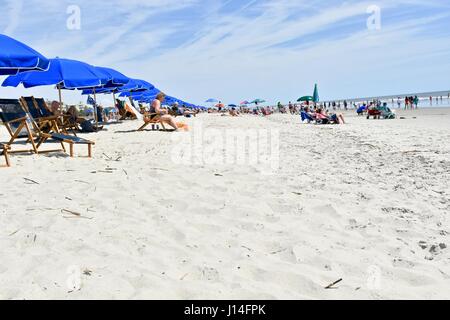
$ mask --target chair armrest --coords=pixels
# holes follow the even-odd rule
[[[20,118],[5,122],[7,123],[10,124],[8,123],[13,123],[20,122],[26,120],[28,120],[28,116],[27,116]]]

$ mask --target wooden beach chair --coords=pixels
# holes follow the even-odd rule
[[[0,165],[0,167],[10,167],[9,153],[9,149],[10,149],[9,145],[3,144],[0,143],[0,155],[3,155],[5,159],[6,165]]]
[[[120,117],[119,121],[128,120],[126,119],[135,120],[137,119],[135,112],[126,102],[119,99],[116,99],[116,107],[118,108]]]
[[[35,121],[39,128],[39,130],[46,133],[55,132],[59,133],[59,128],[57,122],[58,116],[52,115],[51,113],[43,112],[38,105],[34,97],[21,97],[19,100],[24,110],[30,114]]]
[[[161,119],[159,115],[155,113],[145,113],[144,116],[144,124],[137,130],[139,131],[143,131],[150,125],[154,125],[159,127],[160,124],[165,132],[166,130],[166,129],[163,122],[161,122]]]
[[[11,139],[8,144],[11,145],[18,139],[25,138],[27,143],[32,144],[32,149],[26,150],[12,150],[10,153],[32,152],[37,154],[42,153],[59,152],[61,151],[66,152],[64,142],[70,145],[70,156],[74,157],[74,145],[88,145],[88,157],[92,157],[92,147],[95,143],[91,141],[57,132],[50,132],[48,133],[41,131],[38,125],[27,111],[22,106],[18,99],[0,99],[0,117],[11,136]],[[61,144],[61,149],[40,151],[39,148],[50,139],[55,141]]]
[[[70,131],[75,137],[77,131],[81,131],[80,127],[77,123],[73,121],[71,116],[69,115],[60,115],[62,116],[57,116],[56,123],[61,132],[68,134]],[[55,116],[52,112],[43,98],[36,98],[32,97],[35,102],[41,113],[44,117],[50,117]]]

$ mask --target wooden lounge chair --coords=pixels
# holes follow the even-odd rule
[[[10,166],[9,153],[9,149],[10,149],[9,145],[3,144],[0,143],[0,155],[3,155],[5,159],[6,163],[6,165],[0,165],[0,167],[8,167]]]
[[[19,100],[24,110],[28,112],[35,121],[39,128],[39,130],[46,133],[55,132],[59,133],[59,128],[57,122],[58,116],[53,115],[50,113],[43,112],[37,104],[36,100],[32,97],[23,97]]]
[[[84,139],[56,132],[50,132],[48,133],[41,131],[38,125],[31,116],[31,115],[24,110],[18,99],[0,99],[0,119],[2,120],[11,136],[11,139],[8,144],[11,145],[18,139],[22,138],[26,138],[26,143],[31,143],[33,149],[29,150],[14,150],[10,153],[28,152],[32,152],[37,154],[42,153],[57,152],[62,151],[67,152],[63,143],[68,143],[70,146],[70,156],[74,157],[73,148],[75,144],[88,145],[88,156],[92,157],[92,147],[95,143],[91,141]],[[48,141],[50,138],[61,144],[62,149],[40,151],[39,149],[41,145]]]
[[[70,131],[75,137],[77,131],[81,131],[79,126],[78,123],[73,121],[71,116],[69,115],[60,115],[62,116],[57,116],[56,122],[61,132],[68,134]],[[35,102],[41,113],[44,117],[50,117],[54,116],[54,115],[43,98],[36,98],[32,97]]]
[[[145,113],[144,116],[144,121],[145,123],[137,130],[140,131],[144,131],[147,126],[152,125],[157,125],[157,126],[161,125],[164,130],[166,131],[166,129],[163,122],[161,122],[161,119],[159,115],[155,113]]]
[[[116,107],[118,108],[120,117],[119,121],[128,120],[126,119],[136,120],[137,118],[135,112],[126,102],[119,99],[116,99]]]

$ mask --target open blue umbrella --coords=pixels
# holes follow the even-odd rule
[[[155,89],[154,85],[144,80],[136,79],[131,79],[129,83],[121,88],[117,91],[124,93],[125,94],[132,92],[142,92]]]
[[[21,84],[26,88],[50,85],[56,85],[59,91],[60,108],[62,108],[62,100],[61,89],[68,89],[70,90],[86,88],[101,87],[109,82],[111,78],[103,72],[101,72],[94,67],[86,63],[74,60],[56,58],[50,60],[50,67],[47,71],[39,72],[34,71],[22,73],[13,76],[9,76],[1,85],[5,87],[9,86],[16,87]]]
[[[98,71],[102,72],[107,77],[110,79],[104,86],[104,88],[110,88],[114,89],[120,87],[121,87],[127,84],[131,81],[131,79],[123,74],[115,70],[110,68],[100,67],[95,67]]]
[[[42,55],[33,49],[22,43],[5,35],[0,34],[0,75],[14,75],[21,72],[32,71],[44,71],[48,69],[50,64],[50,61]]]
[[[219,100],[212,98],[209,99],[204,102],[209,103],[218,103],[219,101]]]
[[[95,67],[81,61],[56,58],[50,60],[51,64],[49,70],[42,72],[28,72],[19,74],[14,76],[10,76],[3,82],[2,86],[7,87],[7,86],[16,87],[21,84],[26,88],[50,85],[55,85],[62,89],[79,89],[96,87],[100,87],[108,82],[109,78],[105,73],[98,71]]]
[[[91,91],[94,97],[93,104],[97,111],[95,115],[95,119],[98,126],[98,119],[101,118],[100,110],[97,107],[97,99],[96,95],[99,90],[104,90],[103,93],[112,93],[113,97],[113,104],[115,105],[116,102],[115,97],[115,92],[121,87],[129,83],[131,79],[119,72],[115,70],[110,68],[100,67],[95,67],[95,69],[109,79],[107,83],[103,84],[101,87],[95,86],[91,88],[85,88],[82,92]]]

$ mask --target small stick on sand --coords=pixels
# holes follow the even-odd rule
[[[190,273],[187,273],[179,280],[183,281],[189,274]]]
[[[324,288],[327,289],[332,289],[336,284],[340,283],[343,279],[340,279],[331,284]]]
[[[103,154],[104,156],[108,158],[108,160],[112,160],[112,158],[104,153]]]
[[[81,217],[81,214],[76,212],[65,209],[62,209],[61,212],[64,213],[65,213],[65,212],[76,216]]]
[[[30,182],[34,184],[38,184],[39,186],[39,183],[31,179],[25,178],[23,178],[24,180]]]
[[[14,232],[10,234],[9,235],[9,236],[13,236],[14,235],[21,230],[19,229]]]

